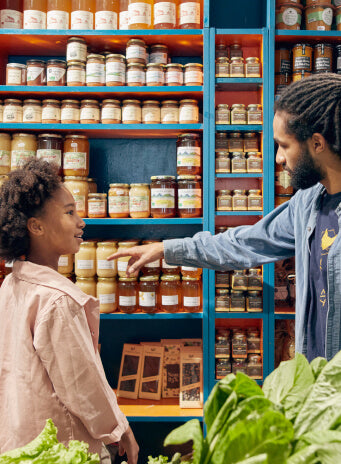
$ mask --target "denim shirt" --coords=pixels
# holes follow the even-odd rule
[[[308,313],[309,258],[310,254],[309,239],[315,229],[317,216],[324,187],[318,183],[314,187],[304,190],[299,190],[291,200],[278,207],[253,226],[240,226],[214,236],[207,232],[199,232],[192,238],[164,240],[165,258],[167,264],[205,267],[219,271],[224,271],[236,269],[245,269],[287,258],[296,255],[296,317],[295,321],[296,343],[296,351],[306,354],[306,324]],[[325,357],[330,360],[341,348],[341,239],[339,234],[330,249],[328,256],[327,270],[328,276],[328,307],[326,335]],[[336,210],[341,231],[341,203]]]

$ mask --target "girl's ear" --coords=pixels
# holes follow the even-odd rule
[[[44,231],[44,229],[43,225],[39,219],[35,217],[30,217],[27,222],[27,226],[28,230],[32,235],[39,236],[43,235]]]

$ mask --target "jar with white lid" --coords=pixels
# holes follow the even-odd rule
[[[98,277],[96,292],[96,295],[99,300],[100,306],[100,313],[112,313],[117,310],[117,283],[115,278],[110,278]]]
[[[146,45],[144,41],[140,39],[138,39],[132,38],[134,39],[130,39],[127,43],[126,50],[126,60],[127,64],[129,64],[136,63],[145,65],[147,64],[146,53]]]
[[[3,122],[6,123],[22,123],[23,121],[23,111],[22,104],[21,100],[15,99],[5,99],[4,101],[3,118]]]
[[[12,171],[20,167],[27,161],[31,158],[36,157],[37,143],[36,136],[32,134],[22,133],[15,133],[12,138],[11,147],[11,171]]]
[[[42,123],[47,123],[51,124],[56,123],[60,123],[61,121],[61,112],[60,103],[58,100],[52,99],[47,99],[42,101]]]
[[[61,101],[61,123],[68,124],[78,124],[80,121],[80,112],[79,101],[77,100],[70,99],[66,99]]]
[[[78,215],[82,218],[86,218],[88,214],[88,196],[89,188],[88,183],[86,177],[68,176],[64,176],[64,183],[65,187],[69,190],[73,197],[76,205],[76,210]]]
[[[69,61],[67,67],[67,75],[66,80],[67,86],[85,86],[86,82],[86,65],[83,63],[79,61]]]
[[[149,63],[155,63],[165,65],[169,64],[168,63],[168,48],[166,45],[160,44],[155,44],[151,46],[149,58]]]
[[[106,99],[102,101],[101,110],[101,123],[106,124],[117,124],[121,123],[122,119],[120,101],[115,99]]]
[[[117,273],[117,259],[108,261],[107,258],[113,254],[117,251],[117,241],[111,240],[106,241],[98,242],[96,252],[96,265],[97,273],[98,277],[104,277],[109,278],[116,277]]]
[[[86,42],[83,38],[77,37],[70,37],[68,40],[67,44],[66,55],[66,59],[69,65],[70,60],[71,61],[77,61],[81,62],[86,63],[87,59],[87,47]]]
[[[106,86],[121,86],[125,85],[126,79],[126,60],[124,56],[120,54],[110,54],[106,56]]]
[[[123,100],[122,105],[122,123],[125,124],[140,124],[142,121],[142,116],[141,103],[139,100],[133,99],[126,99],[128,100]]]
[[[98,54],[90,54],[87,56],[86,69],[86,85],[91,86],[101,86],[105,85],[105,56]]]
[[[6,174],[10,172],[11,160],[11,138],[10,134],[6,133],[0,133],[0,175],[2,175]]]
[[[144,86],[146,82],[146,77],[145,66],[137,63],[127,64],[126,81],[126,85],[129,86]]]
[[[17,63],[8,63],[6,67],[6,85],[26,85],[27,77],[27,68],[25,64]]]
[[[83,241],[80,245],[79,251],[75,255],[75,273],[77,277],[94,277],[96,274],[96,241]]]
[[[150,217],[150,191],[149,184],[143,183],[136,183],[130,185],[129,198],[129,211],[130,217],[135,218],[146,218]]]
[[[149,63],[148,65],[147,63],[146,74],[146,85],[149,86],[163,86],[165,83],[165,76],[164,67],[162,64],[156,63]]]
[[[147,124],[160,124],[161,120],[161,117],[160,104],[158,101],[154,100],[146,100],[143,102],[142,111],[142,123]]]
[[[74,259],[73,254],[65,254],[67,255],[62,255],[59,257],[58,264],[58,272],[62,274],[69,274],[73,272]]]
[[[165,84],[169,86],[182,86],[183,84],[183,65],[182,65],[178,63],[170,63],[165,66]]]
[[[247,124],[247,114],[246,109],[244,104],[233,104],[231,108],[231,124],[236,125]]]
[[[185,65],[184,66],[184,84],[187,86],[199,86],[203,85],[203,65],[198,63],[189,63]]]
[[[81,101],[80,116],[80,123],[83,124],[98,124],[100,121],[100,113],[99,102],[96,100],[90,99],[86,99]]]
[[[75,285],[80,288],[81,292],[82,291],[86,294],[91,296],[96,297],[96,282],[94,277],[76,277],[76,280]]]
[[[196,100],[189,99],[185,99],[180,101],[179,114],[179,123],[182,124],[195,124],[199,122],[199,114],[198,101]]]
[[[26,123],[41,123],[42,121],[42,109],[41,102],[40,100],[32,99],[28,99],[23,101],[23,122]]]

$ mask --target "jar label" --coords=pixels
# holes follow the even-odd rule
[[[261,210],[262,208],[262,199],[260,198],[250,198],[249,196],[248,201],[248,209],[251,210]]]
[[[61,122],[64,123],[66,122],[64,121],[74,121],[79,122],[80,118],[80,110],[77,108],[67,107],[63,107],[61,110]]]
[[[301,14],[300,14],[293,8],[286,8],[284,12],[281,14],[279,14],[280,18],[278,18],[278,22],[282,22],[286,25],[291,26],[297,25],[296,24],[300,25],[301,23]]]
[[[119,295],[119,305],[122,306],[136,306],[136,296],[125,296]]]
[[[126,106],[122,108],[122,120],[123,122],[132,121],[136,121],[141,122],[141,108],[140,108],[133,106]]]
[[[179,121],[179,109],[177,108],[163,108],[162,106],[161,111],[161,122],[165,124],[170,123],[178,123]]]
[[[143,108],[142,111],[142,122],[145,123],[160,123],[161,118],[160,113],[160,108]]]
[[[105,259],[98,259],[97,262],[97,269],[102,270],[114,270],[115,268],[115,261],[113,260],[109,261]]]
[[[72,42],[67,44],[67,61],[77,61],[86,62],[87,54],[87,45],[79,42]]]
[[[37,159],[43,159],[44,161],[56,163],[58,167],[61,167],[62,163],[62,154],[61,150],[53,149],[38,149],[37,152]]]
[[[98,297],[101,305],[102,304],[114,304],[116,299],[116,297],[115,293],[111,293],[113,294],[99,294]]]
[[[200,25],[200,4],[196,2],[188,2],[180,4],[179,11],[179,12],[180,20],[179,18],[180,25],[187,24],[195,24]]]
[[[216,124],[230,124],[230,112],[228,111],[217,110],[216,113]]]
[[[42,110],[42,121],[47,120],[51,120],[60,122],[60,118],[61,112],[60,108],[56,108],[51,106],[44,106]]]
[[[82,270],[89,270],[94,269],[94,261],[92,260],[86,260],[78,259],[77,258],[75,267]]]
[[[21,69],[7,68],[7,80],[6,84],[9,85],[22,85],[22,71]]]
[[[294,69],[297,70],[310,70],[311,68],[311,61],[310,57],[306,56],[303,56],[299,57],[295,57],[294,60]]]
[[[240,112],[232,111],[231,114],[231,124],[246,124],[246,112]]]
[[[82,120],[100,121],[100,112],[99,108],[92,108],[82,107],[80,111],[80,121],[82,124]]]
[[[27,150],[12,150],[11,153],[11,169],[20,167],[27,161],[31,158],[35,158],[36,154],[36,152],[35,151]]]
[[[125,82],[125,77],[126,67],[124,63],[118,62],[107,62],[106,65],[106,82],[118,82],[124,84]]]
[[[68,86],[70,83],[79,83],[84,84],[85,82],[85,70],[83,69],[78,69],[80,70],[74,69],[68,69],[67,72],[67,82]]]
[[[66,72],[66,69],[63,69],[58,67],[54,67],[48,66],[47,69],[47,82],[57,82],[61,81]]]
[[[177,150],[177,166],[180,167],[188,167],[193,166],[200,167],[201,165],[201,148],[199,147],[178,147]]]
[[[128,260],[126,260],[124,261],[119,259],[117,262],[117,268],[119,272],[126,272],[128,265]]]
[[[27,71],[27,82],[31,82],[34,81],[43,73],[44,69],[45,68],[34,66],[28,66]]]
[[[246,75],[250,77],[254,76],[255,77],[261,76],[260,75],[260,68],[259,64],[251,65],[252,64],[247,64],[246,69]]]
[[[256,112],[248,112],[248,124],[262,124],[262,112],[254,111]]]
[[[112,11],[103,10],[101,11],[97,11],[95,14],[95,29],[98,30],[117,30],[117,22],[118,16],[116,12]]]
[[[172,24],[175,28],[176,20],[176,6],[174,3],[170,2],[159,2],[154,4],[154,25],[159,24]]]
[[[341,22],[341,14],[337,15],[336,16],[336,25],[339,25]]]
[[[160,267],[160,262],[159,260],[155,260],[157,261],[147,263],[143,266],[149,268]]]
[[[98,214],[105,215],[106,213],[106,201],[100,200],[92,200],[88,201],[88,211],[89,215],[92,214]]]
[[[236,76],[241,75],[239,76],[244,76],[244,64],[240,64],[232,63],[230,68],[230,72],[231,76]]]
[[[163,71],[155,70],[147,70],[146,75],[146,80],[147,84],[152,84],[150,83],[156,84],[160,84],[164,85],[164,73]]]
[[[199,112],[198,107],[190,105],[182,105],[184,106],[180,107],[179,114],[179,123],[183,123],[194,121],[198,122],[199,118]]]
[[[276,173],[276,181],[275,183],[279,186],[285,189],[291,187],[291,178],[289,173],[285,170]]]
[[[171,305],[176,305],[179,303],[178,299],[178,295],[162,295],[162,305],[166,306]]]
[[[128,19],[128,12],[127,10],[125,11],[121,11],[119,14],[119,28],[120,30],[124,30],[128,29],[129,22]]]
[[[126,50],[126,60],[133,59],[139,59],[146,60],[146,50],[144,46],[136,45],[129,45]]]
[[[175,208],[175,190],[172,188],[152,188],[151,191],[151,207],[154,208],[165,208],[170,209]]]
[[[230,75],[230,68],[228,64],[227,65],[217,64],[216,69],[216,77],[229,77]]]
[[[182,266],[181,269],[183,271],[189,271],[194,272],[198,271],[198,268],[196,267]]]
[[[129,201],[129,206],[130,212],[144,212],[149,211],[149,196],[141,195],[133,195],[135,196],[130,196]]]
[[[58,267],[63,267],[68,266],[68,256],[60,256],[58,262]]]
[[[150,53],[149,59],[149,63],[156,63],[166,65],[168,62],[168,54],[164,52],[163,52],[155,51],[157,52]]]
[[[165,259],[162,259],[162,268],[167,269],[175,269],[179,266],[174,265],[170,265],[166,263]]]
[[[143,2],[133,2],[135,3],[130,3],[128,6],[128,15],[129,25],[140,24],[145,24],[148,26],[152,25],[151,24],[151,5]]]
[[[127,84],[142,85],[144,84],[145,78],[145,72],[141,70],[131,70],[131,69],[127,71]]]
[[[86,82],[87,84],[92,83],[99,83],[104,85],[105,83],[105,65],[102,63],[90,63],[88,62],[86,66]]]
[[[331,26],[333,18],[333,10],[330,8],[326,8],[322,10],[324,11],[318,11],[307,14],[307,18],[308,24],[313,23],[311,22],[323,21],[326,25]],[[325,30],[323,29],[318,29],[321,30]]]
[[[109,196],[109,213],[129,213],[129,197],[127,196]]]
[[[0,150],[0,166],[10,167],[10,151],[4,150]]]
[[[247,161],[247,171],[250,172],[262,172],[262,161],[260,158],[254,159],[250,159],[250,157]]]
[[[233,208],[236,209],[246,209],[247,207],[247,199],[245,198],[238,198],[234,197],[233,200]]]
[[[77,170],[82,169],[86,169],[87,152],[64,152],[64,156],[63,165],[64,169]]]
[[[24,23],[24,29],[46,29],[46,13],[38,10],[24,10],[24,17],[23,15]]]
[[[291,61],[286,59],[281,59],[280,64],[280,73],[284,74],[292,72],[291,71]]]
[[[60,29],[65,30],[69,29],[69,13],[65,11],[57,10],[51,10],[47,12],[47,29]]]
[[[183,301],[184,307],[196,307],[200,306],[200,297],[188,297],[184,296]]]
[[[328,57],[320,57],[315,59],[315,69],[318,70],[324,70],[331,71],[331,59]]]
[[[195,85],[202,85],[203,83],[203,75],[202,71],[185,71],[184,78],[185,76],[185,85],[190,85],[188,84]]]
[[[144,307],[148,307],[155,306],[156,304],[156,293],[154,292],[141,292],[140,290],[139,295],[139,305]]]
[[[15,29],[19,29],[22,28],[22,22],[23,14],[20,12],[15,10],[7,9],[1,9],[0,14],[0,20],[1,28]]]
[[[79,213],[86,213],[85,202],[85,196],[83,195],[77,195],[72,193],[76,206],[76,211]]]
[[[80,10],[76,11],[72,11],[71,14],[71,29],[76,30],[92,30],[93,28],[93,13],[88,11]]]
[[[104,120],[114,120],[121,121],[121,110],[120,108],[108,107],[104,107],[106,106],[102,107],[101,119],[102,123]]]
[[[178,85],[183,85],[183,73],[180,71],[173,71],[167,70],[166,72],[165,81],[166,79],[166,84],[176,83]]]
[[[192,209],[201,208],[201,189],[179,189],[178,192],[178,205],[179,209]]]

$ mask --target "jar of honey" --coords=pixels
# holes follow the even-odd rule
[[[202,147],[201,140],[199,134],[193,133],[187,133],[178,135],[177,144],[177,175],[199,175],[202,173],[201,154]]]
[[[101,110],[101,123],[104,124],[117,124],[121,123],[122,120],[121,111],[120,101],[115,99],[106,99],[102,101]]]
[[[184,66],[184,84],[187,86],[199,86],[203,85],[203,65],[198,63],[189,63],[185,65]]]
[[[72,254],[65,254],[67,255],[62,255],[59,257],[58,264],[58,272],[62,274],[68,274],[73,272],[74,259]]]
[[[146,49],[146,45],[144,41],[140,39],[137,39],[133,38],[129,40],[128,41],[126,47],[126,60],[127,64],[138,63],[144,65],[148,64],[147,63]]]
[[[161,270],[163,274],[168,274],[175,275],[175,274],[179,275],[180,273],[180,266],[172,265],[166,263],[165,259],[162,259],[161,264]]]
[[[78,124],[80,121],[80,113],[79,100],[67,99],[66,100],[62,100],[61,105],[61,123],[64,124]]]
[[[88,192],[89,188],[88,183],[86,177],[66,176],[64,178],[64,183],[65,187],[69,190],[73,197],[76,205],[76,210],[78,215],[82,218],[86,218],[88,215]]]
[[[190,2],[186,0],[180,0],[179,7],[179,29],[199,29],[201,25],[201,20],[200,1],[198,0],[192,1]]]
[[[229,173],[231,169],[230,166],[230,161],[229,154],[225,152],[217,152],[216,154],[215,167],[215,172],[218,173]]]
[[[139,64],[137,63],[127,64],[126,81],[126,85],[129,86],[144,86],[146,82],[146,78],[145,65]]]
[[[118,284],[118,311],[125,313],[135,313],[138,309],[138,283],[136,277],[120,277]]]
[[[81,101],[80,114],[80,123],[83,124],[98,124],[100,121],[100,112],[99,103],[97,100],[91,99],[86,99]]]
[[[47,86],[64,86],[66,82],[66,62],[63,60],[56,59],[48,60],[46,68],[46,82]]]
[[[47,3],[46,1],[36,0],[23,0],[23,25],[24,29],[46,29],[46,23]]]
[[[23,29],[23,8],[22,1],[18,1],[14,2],[12,0],[8,0],[3,2],[0,10],[0,27],[4,29]]]
[[[262,295],[260,291],[249,291],[246,297],[246,308],[247,312],[262,312],[263,308]]]
[[[143,266],[141,270],[142,274],[147,275],[151,275],[156,276],[154,275],[159,275],[161,271],[161,260],[159,259],[154,261],[153,262],[147,263]],[[141,245],[145,245],[159,242],[159,240],[143,240]]]
[[[148,63],[146,69],[146,85],[149,86],[163,86],[165,83],[165,76],[164,65],[163,65],[159,63]]]
[[[36,156],[37,144],[36,137],[34,134],[22,133],[16,133],[12,135],[11,150],[11,171],[20,167],[31,158],[33,158]]]
[[[224,152],[228,154],[229,151],[228,144],[227,132],[216,132],[215,137],[215,152]]]
[[[42,121],[42,109],[40,100],[32,99],[26,99],[23,103],[23,122],[26,123],[41,123]]]
[[[149,184],[143,183],[138,184],[131,184],[129,194],[129,209],[130,217],[135,218],[146,218],[150,217],[150,191]]]
[[[116,299],[117,291],[117,283],[115,278],[110,278],[98,277],[96,292],[96,295],[99,300],[100,306],[100,313],[112,313],[116,311],[117,307],[117,297]]]
[[[160,124],[161,120],[161,116],[160,105],[158,101],[154,100],[146,100],[143,102],[142,111],[142,123],[147,124]]]
[[[252,173],[261,173],[263,169],[263,165],[261,153],[257,152],[250,152],[248,153],[247,164],[247,172]]]
[[[243,57],[233,57],[231,58],[230,69],[230,77],[237,78],[241,78],[245,77],[245,68],[244,61]]]
[[[193,313],[202,311],[202,294],[201,277],[188,277],[182,276],[182,307],[183,311]]]
[[[231,288],[234,290],[246,291],[248,287],[248,278],[245,270],[234,270],[232,274],[231,281]]]
[[[109,240],[108,241],[98,242],[96,250],[96,268],[98,277],[112,278],[117,276],[117,260],[111,260],[109,261],[106,259],[117,251],[117,241]]]
[[[128,0],[128,19],[129,23],[128,27],[133,30],[140,29],[152,29],[152,10],[153,0],[145,0],[137,2],[136,0]]]
[[[89,193],[88,196],[88,217],[91,218],[103,218],[107,217],[107,194],[105,193]]]
[[[56,29],[65,30],[69,29],[69,19],[71,8],[70,2],[66,0],[47,0],[47,29]]]
[[[231,124],[236,125],[242,125],[247,124],[247,114],[246,109],[244,104],[233,104],[231,108]]]
[[[159,311],[159,275],[145,275],[140,277],[139,288],[139,308],[142,312],[149,313],[154,313]]]
[[[80,245],[79,251],[75,255],[75,273],[77,277],[94,277],[96,274],[96,243],[93,241],[83,241]]]
[[[124,218],[129,217],[129,184],[119,183],[112,183],[109,190],[108,197],[108,204],[109,216],[112,218]]]
[[[105,85],[105,56],[98,54],[90,54],[87,56],[86,71],[86,85],[91,86],[101,86]]]
[[[250,189],[248,193],[248,207],[247,209],[251,211],[261,211],[263,208],[263,197],[261,194],[261,190],[257,189]]]
[[[261,66],[258,57],[247,57],[245,61],[245,77],[250,78],[257,78],[261,77]]]
[[[77,37],[70,37],[67,42],[66,55],[66,59],[69,66],[70,62],[79,62],[86,63],[87,53],[87,47],[86,42],[83,38]]]
[[[106,86],[121,86],[125,85],[126,73],[126,59],[124,55],[118,54],[110,54],[106,56]]]
[[[223,78],[230,77],[230,62],[228,58],[226,57],[220,57],[216,59],[215,73],[215,77],[218,78]]]
[[[95,2],[87,0],[71,0],[71,29],[78,30],[93,30],[94,26]]]
[[[168,48],[166,45],[160,44],[155,44],[151,46],[149,58],[149,63],[156,63],[164,65],[168,65]]]
[[[164,100],[163,102],[162,100],[161,113],[161,123],[164,124],[178,124],[179,122],[179,105],[177,101],[175,100]]]
[[[247,132],[249,133],[244,133],[243,140],[243,150],[245,153],[252,152],[258,152],[259,150],[259,144],[258,137],[257,133],[253,132]]]
[[[245,312],[246,308],[246,301],[245,296],[243,291],[237,290],[231,290],[230,297],[230,311],[233,312]]]
[[[248,290],[257,291],[262,291],[263,287],[263,284],[262,273],[261,269],[255,268],[251,268],[249,269],[248,280]]]
[[[219,104],[216,106],[215,117],[215,123],[218,124],[223,124],[227,125],[230,124],[230,112],[229,105],[227,104]]]
[[[233,132],[229,134],[228,147],[228,151],[231,152],[243,152],[244,150],[243,138],[240,132]]]
[[[64,143],[63,176],[89,176],[89,142],[87,136],[83,135],[66,135]]]
[[[215,303],[215,311],[218,312],[229,312],[230,310],[230,290],[226,288],[220,288],[222,289],[217,288],[216,290]]]
[[[231,172],[234,173],[246,173],[247,171],[247,161],[243,152],[233,152],[232,154],[231,167]]]
[[[165,84],[169,86],[179,86],[183,85],[183,67],[181,64],[177,63],[170,63],[165,66]]]
[[[17,99],[5,99],[4,101],[3,116],[3,122],[6,123],[22,123],[23,121],[23,111],[22,104],[21,100]]]
[[[142,115],[141,104],[139,100],[133,99],[126,99],[128,100],[123,100],[122,105],[122,123],[125,124],[140,124],[142,121]]]
[[[131,257],[132,256],[124,256],[126,257],[121,257],[117,259],[117,268],[119,277],[127,277],[126,271],[128,266],[128,263]],[[136,246],[138,243],[138,241],[130,240],[126,240],[128,241],[122,241],[118,242],[118,251]],[[138,271],[131,275],[131,277],[137,277],[138,275]]]
[[[262,105],[258,104],[249,104],[247,108],[247,124],[260,124],[260,126],[263,122],[263,116]]]
[[[6,133],[0,133],[0,175],[2,176],[10,172],[11,166],[11,138],[10,134]]]
[[[119,0],[96,0],[95,26],[95,30],[117,30],[118,28],[119,3]]]
[[[201,177],[193,175],[184,175],[182,176],[178,176],[178,211],[179,217],[185,218],[196,217],[202,217],[202,190]]]
[[[201,278],[202,272],[202,268],[193,267],[189,266],[181,266],[181,274],[183,277],[200,278]]]
[[[216,203],[216,207],[217,211],[232,211],[232,199],[231,190],[225,189],[221,189],[217,191]]]
[[[181,309],[181,305],[182,297],[180,277],[179,275],[166,274],[161,276],[160,291],[160,309],[165,312],[174,313],[178,313]]]
[[[189,99],[185,99],[180,101],[179,112],[179,123],[182,124],[195,124],[199,122],[199,113],[198,102],[197,100]]]
[[[96,297],[96,282],[94,277],[77,277],[76,280],[75,285],[77,285],[82,291],[88,295],[95,297]]]
[[[176,215],[177,191],[175,177],[173,176],[151,176],[151,183],[150,187],[151,191],[151,216],[154,218],[166,218],[175,217]]]

